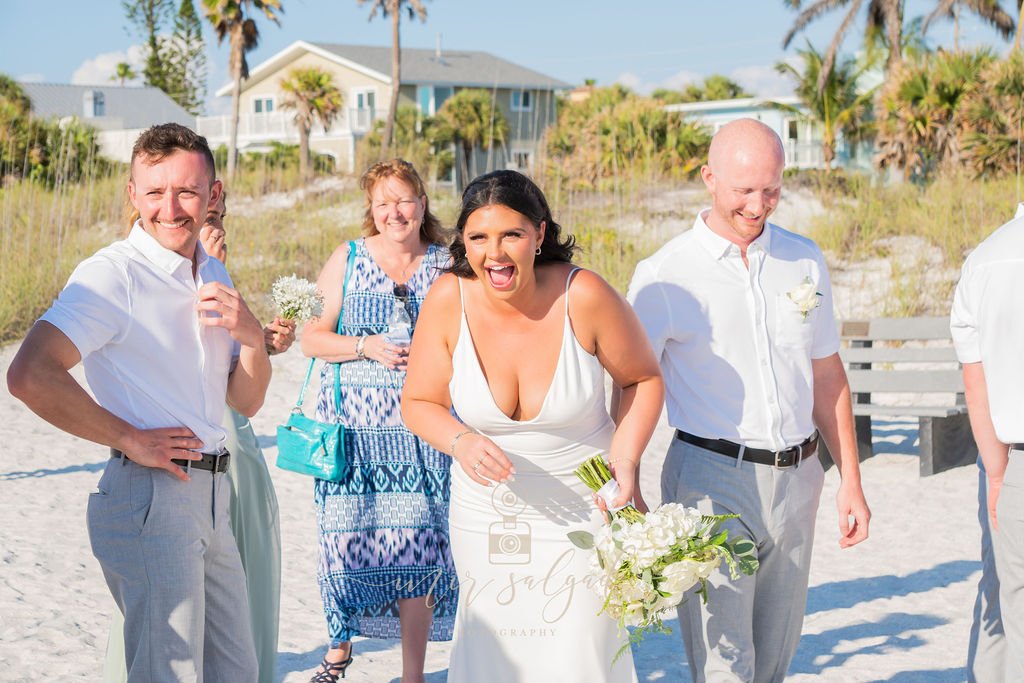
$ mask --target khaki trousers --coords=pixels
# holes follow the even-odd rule
[[[1024,452],[1011,451],[996,509],[999,527],[992,536],[999,586],[999,605],[1006,642],[1004,681],[1024,681]]]
[[[234,683],[257,680],[257,667],[250,624],[245,579],[229,524],[228,504],[230,489],[224,475],[191,468],[191,482],[182,482],[166,471],[141,466],[127,459],[111,459],[88,503],[88,528],[93,552],[99,561],[111,593],[125,617],[124,638],[129,683]]]
[[[992,534],[987,506],[987,475],[979,456],[978,517],[981,530],[981,548],[982,574],[979,581],[968,648],[967,665],[967,683],[1001,683],[1005,680],[1006,642],[999,605],[999,586]]]
[[[731,536],[744,535],[756,543],[760,567],[754,575],[732,580],[724,563],[708,580],[708,603],[704,606],[699,596],[693,594],[679,607],[679,618],[693,683],[755,682],[782,682],[800,639],[806,603],[809,571],[816,515],[825,474],[817,457],[808,457],[796,467],[782,469],[741,461],[674,439],[669,449],[662,474],[662,500],[697,508],[704,514],[738,513],[741,517],[724,523]]]

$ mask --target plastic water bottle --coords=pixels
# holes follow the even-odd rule
[[[385,341],[396,346],[408,347],[411,342],[411,319],[402,300],[397,300],[394,307],[388,322],[388,329],[385,335]]]

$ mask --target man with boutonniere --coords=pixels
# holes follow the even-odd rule
[[[841,360],[828,271],[821,250],[810,240],[766,222],[780,198],[785,155],[779,135],[760,122],[744,118],[724,126],[714,135],[701,176],[711,196],[711,207],[699,213],[692,229],[677,236],[637,266],[628,294],[659,359],[665,381],[668,421],[676,431],[662,471],[662,501],[696,507],[706,514],[739,514],[725,525],[731,536],[747,536],[756,544],[759,570],[733,581],[720,569],[709,577],[707,602],[691,596],[678,611],[693,681],[782,681],[799,642],[805,608],[815,519],[825,474],[816,453],[823,438],[841,476],[837,500],[840,547],[848,548],[867,538],[870,513],[862,490],[849,386]]]
[[[244,575],[229,521],[230,485],[225,479],[230,460],[222,421],[226,403],[249,418],[261,407],[272,374],[262,327],[233,285],[222,263],[208,256],[197,240],[208,210],[217,205],[222,189],[207,141],[184,126],[164,123],[142,132],[133,148],[127,194],[140,216],[126,239],[113,243],[79,264],[56,301],[28,333],[7,373],[10,392],[46,421],[75,436],[109,447],[110,459],[88,504],[87,520],[91,546],[124,619],[125,659],[130,683],[149,681],[257,681],[257,668]],[[94,400],[68,371],[81,361]]]

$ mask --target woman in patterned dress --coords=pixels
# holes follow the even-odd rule
[[[401,421],[400,406],[408,349],[385,341],[389,316],[399,300],[403,302],[415,326],[421,302],[449,259],[440,222],[430,213],[424,186],[412,164],[398,159],[373,165],[360,180],[367,200],[362,239],[353,241],[354,259],[349,259],[350,242],[339,246],[325,265],[316,284],[325,297],[323,317],[306,324],[301,349],[308,356],[325,360],[316,419],[344,423],[348,466],[341,482],[315,481],[314,493],[320,530],[318,576],[328,627],[329,649],[311,682],[335,683],[352,661],[352,636],[402,638],[403,683],[422,683],[427,640],[450,640],[457,600],[457,587],[448,539],[449,459],[409,432]],[[337,371],[341,388],[340,412],[335,410],[333,385]],[[339,314],[342,322],[341,334],[336,333]]]

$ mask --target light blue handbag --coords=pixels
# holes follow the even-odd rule
[[[341,423],[324,423],[308,417],[303,413],[302,405],[306,388],[316,362],[315,357],[310,362],[297,402],[286,423],[277,427],[278,456],[276,464],[279,468],[329,481],[339,481],[343,476],[347,462],[344,443],[345,429]],[[335,415],[340,415],[340,372],[338,363],[332,363],[334,385],[333,398]],[[349,251],[342,292],[342,304],[355,258],[355,242],[349,242]],[[336,332],[341,334],[343,310],[339,310]]]

